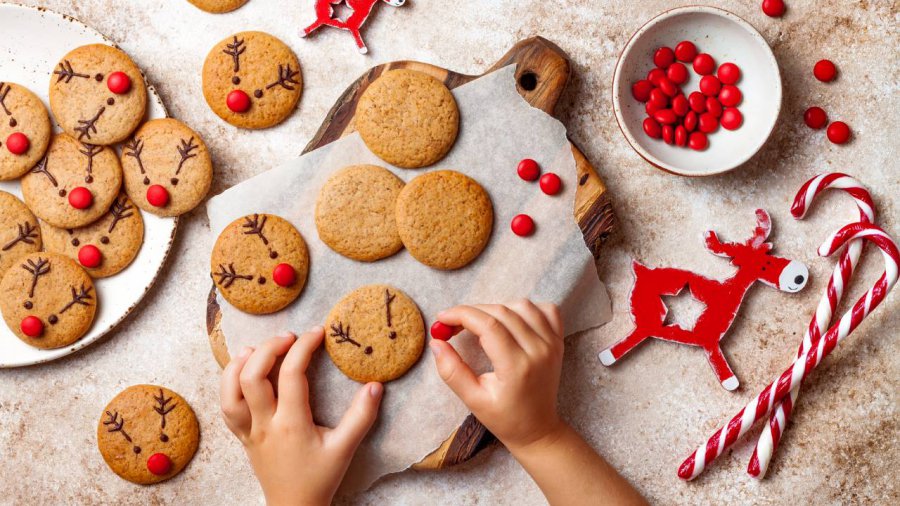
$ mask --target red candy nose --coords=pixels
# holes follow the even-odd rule
[[[250,108],[251,104],[250,97],[243,90],[233,90],[227,95],[226,102],[227,107],[232,111],[238,113],[246,112]]]
[[[87,188],[81,187],[76,187],[69,192],[68,198],[70,205],[76,209],[85,209],[91,206],[93,198],[91,193]]]
[[[20,326],[22,333],[29,337],[36,338],[41,336],[43,332],[44,326],[41,320],[34,316],[26,316],[21,322]]]
[[[172,467],[172,461],[168,456],[162,453],[155,453],[148,458],[147,463],[147,467],[150,472],[155,475],[160,476],[164,475],[170,472]]]
[[[30,146],[30,142],[27,136],[19,132],[11,133],[6,140],[7,149],[14,155],[21,155],[28,151]]]
[[[148,188],[146,195],[147,201],[152,205],[156,207],[164,207],[169,202],[169,193],[165,188],[159,185],[153,185]]]
[[[110,74],[107,79],[107,84],[108,88],[112,93],[120,95],[128,92],[131,88],[131,80],[128,75],[123,72],[118,71]]]
[[[275,267],[272,274],[273,280],[278,286],[287,287],[293,285],[296,280],[296,273],[294,269],[290,264],[282,263]]]
[[[78,252],[78,259],[82,266],[89,268],[94,268],[100,265],[102,258],[102,254],[96,246],[88,244],[80,248]]]
[[[438,340],[447,341],[450,339],[462,329],[460,328],[447,325],[437,320],[431,327],[430,331],[433,338]]]

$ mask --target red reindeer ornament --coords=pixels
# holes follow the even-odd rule
[[[377,3],[383,1],[389,5],[399,7],[405,4],[405,0],[315,0],[315,6],[316,20],[310,25],[301,31],[300,36],[305,37],[322,26],[329,26],[350,31],[356,42],[360,53],[365,54],[368,50],[360,34],[360,29]],[[352,11],[346,19],[341,19],[335,16],[334,6],[343,3]]]
[[[651,337],[700,347],[704,349],[715,374],[725,389],[734,391],[739,384],[720,348],[719,342],[731,326],[746,293],[757,280],[785,292],[798,292],[807,284],[809,269],[802,263],[771,255],[772,244],[765,242],[772,226],[767,211],[757,209],[757,225],[751,237],[743,243],[721,242],[715,232],[709,230],[705,235],[706,247],[711,253],[731,259],[738,272],[726,280],[713,280],[688,271],[672,268],[650,268],[634,260],[635,283],[629,300],[636,328],[629,335],[600,353],[599,358],[604,365],[610,366],[642,342]],[[678,295],[685,287],[689,288],[691,295],[706,306],[691,330],[675,324],[669,325],[664,324],[668,310],[661,297]]]

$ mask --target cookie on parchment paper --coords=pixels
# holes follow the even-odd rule
[[[45,154],[52,135],[52,131],[48,113],[42,101],[33,93],[24,87],[14,83],[0,82],[0,180],[10,180],[20,177],[35,165]]]
[[[248,0],[188,0],[191,4],[204,11],[215,14],[231,12],[243,6]]]

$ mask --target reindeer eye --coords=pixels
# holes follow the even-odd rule
[[[391,331],[389,334],[388,338],[392,340],[396,339],[397,335],[397,334],[395,331]]]
[[[24,308],[28,310],[30,310],[33,308],[33,304],[30,300],[26,300],[23,305]]]
[[[100,239],[100,243],[105,244],[103,245],[109,244],[110,240],[109,239],[107,236],[102,236]]]
[[[161,433],[159,438],[161,442],[165,442],[164,443],[169,441],[169,437],[166,434],[162,433]]]
[[[371,346],[367,346],[364,351],[367,355],[371,354],[373,352],[373,348]]]
[[[139,446],[134,446],[133,448],[133,452],[136,454],[140,454],[142,450],[141,449]]]
[[[72,246],[77,247],[80,245],[80,242],[78,238],[73,238],[71,241]]]

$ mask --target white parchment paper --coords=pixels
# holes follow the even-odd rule
[[[298,333],[323,322],[330,308],[347,293],[362,285],[380,283],[393,285],[407,293],[420,307],[428,329],[436,312],[460,303],[494,303],[524,297],[561,304],[567,335],[600,325],[610,320],[610,302],[573,216],[577,171],[563,124],[526,103],[515,89],[514,67],[510,66],[453,90],[461,115],[460,134],[450,154],[434,166],[423,170],[390,169],[406,182],[429,170],[452,169],[468,174],[486,188],[494,205],[495,221],[490,243],[478,259],[464,269],[448,272],[431,269],[415,261],[405,250],[387,259],[372,263],[356,262],[336,254],[318,239],[313,215],[318,191],[332,173],[348,165],[367,163],[384,166],[355,133],[233,187],[210,200],[207,207],[211,231],[215,236],[233,220],[251,213],[274,213],[292,222],[304,236],[312,258],[309,278],[300,299],[274,315],[254,316],[237,311],[219,296],[222,313],[221,328],[233,353],[286,330]],[[405,376],[387,384],[379,420],[360,448],[348,472],[341,491],[348,492],[365,489],[379,477],[405,469],[436,449],[466,417],[468,410],[440,380],[426,349],[422,358]],[[359,385],[346,378],[321,351],[310,366],[313,409],[317,422],[332,426],[338,422]],[[535,158],[545,171],[556,172],[563,179],[563,191],[552,197],[543,194],[536,183],[526,183],[517,176],[516,166],[522,158]],[[474,339],[461,334],[452,341],[463,356],[483,369],[486,365]],[[510,220],[519,213],[528,213],[538,224],[534,235],[525,239],[514,235],[509,228]]]

